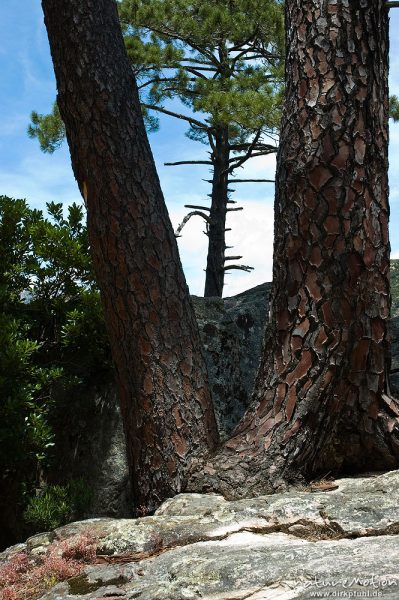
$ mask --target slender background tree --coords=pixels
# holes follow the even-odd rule
[[[122,0],[120,11],[127,49],[141,92],[142,105],[145,111],[166,114],[189,123],[188,137],[206,144],[209,148],[207,160],[184,160],[167,165],[198,164],[209,164],[211,171],[211,206],[187,206],[193,210],[177,229],[178,235],[190,216],[199,215],[204,219],[209,240],[205,287],[205,296],[222,296],[225,271],[231,269],[251,270],[249,266],[231,263],[243,258],[226,254],[226,213],[242,208],[229,206],[230,185],[245,181],[234,177],[236,170],[253,157],[276,152],[275,137],[279,128],[283,72],[283,12],[279,1],[269,0],[261,3],[245,0],[225,1],[150,0]],[[185,107],[184,113],[164,106],[164,102],[179,99]]]

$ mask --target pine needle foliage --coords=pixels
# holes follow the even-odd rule
[[[204,118],[203,126],[191,123],[187,136],[209,143],[208,135],[212,135],[215,128],[228,126],[230,142],[244,142],[255,132],[259,130],[266,134],[275,134],[279,125],[282,96],[284,24],[282,6],[277,0],[267,0],[261,3],[250,0],[231,0],[227,2],[218,0],[189,2],[185,0],[121,0],[120,15],[129,56],[138,81],[143,103],[155,110],[169,100],[178,99],[191,111],[186,116],[199,112]]]

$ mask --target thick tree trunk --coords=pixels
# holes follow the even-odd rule
[[[388,92],[388,19],[384,0],[339,1],[319,0],[286,0],[287,55],[286,66],[287,94],[278,157],[275,211],[274,284],[271,305],[271,319],[256,387],[254,404],[220,454],[205,467],[206,476],[193,476],[191,487],[211,485],[231,496],[265,492],[301,475],[309,476],[329,471],[387,469],[397,466],[399,459],[398,428],[398,403],[389,397],[386,375],[389,350],[387,331],[390,304],[389,271],[387,154]]]
[[[210,215],[210,223],[208,231],[208,239],[209,237],[205,287],[204,297],[222,297],[224,284],[225,248],[226,250],[225,234],[228,196],[229,141],[228,138],[228,128],[226,127],[217,132],[215,138],[215,148],[213,162],[213,174]]]
[[[65,126],[75,175],[87,205],[89,234],[96,273],[101,291],[112,349],[128,446],[136,505],[150,511],[167,497],[180,491],[191,460],[216,445],[217,433],[197,327],[172,230],[142,120],[136,86],[125,51],[114,0],[42,0],[58,86],[58,103]]]

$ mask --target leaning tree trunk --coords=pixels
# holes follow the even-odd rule
[[[215,446],[217,439],[216,427],[208,389],[206,369],[201,351],[198,331],[172,230],[142,120],[136,86],[125,50],[114,0],[42,0],[58,86],[58,103],[65,126],[75,175],[87,205],[89,234],[96,275],[100,288],[115,366],[137,507],[150,510],[167,497],[179,492],[183,484],[190,461]]]
[[[275,215],[274,270],[270,323],[256,385],[254,404],[220,454],[205,467],[206,476],[193,475],[191,488],[209,484],[232,496],[253,493],[261,493],[301,474],[307,476],[328,471],[386,469],[398,466],[398,405],[389,395],[386,366],[389,349],[387,330],[390,305],[389,267],[387,154],[388,92],[388,21],[385,0],[286,0],[286,99],[278,158]]]
[[[225,253],[226,247],[225,236],[226,220],[228,201],[228,186],[229,150],[228,127],[219,129],[215,136],[215,146],[213,162],[213,173],[210,218],[210,224],[208,228],[208,250],[206,274],[205,288],[204,297],[222,297],[224,284],[225,268]]]

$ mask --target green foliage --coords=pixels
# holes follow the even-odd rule
[[[87,512],[92,501],[92,491],[87,486],[83,479],[71,481],[67,486],[55,485],[49,485],[37,495],[30,497],[24,513],[24,520],[34,526],[34,528],[40,531],[45,531],[52,530],[72,520],[77,516],[81,516]]]
[[[390,97],[389,106],[389,114],[392,119],[396,122],[399,121],[399,98],[396,96],[392,96]]]
[[[202,113],[205,117],[203,130],[191,123],[187,135],[192,139],[209,143],[207,128],[229,126],[229,141],[242,143],[256,131],[272,135],[278,130],[283,92],[283,49],[284,27],[282,4],[277,0],[267,0],[260,3],[253,0],[213,0],[189,2],[185,0],[122,0],[119,6],[126,47],[138,82],[143,114],[148,130],[155,131],[160,126],[153,107],[162,107],[164,102],[178,99],[193,113]],[[65,130],[56,102],[50,115],[42,115],[32,112],[28,135],[38,138],[42,151],[52,152],[60,145],[65,136]]]
[[[65,217],[62,204],[48,203],[46,216],[40,211],[29,208],[26,201],[0,196],[0,448],[0,468],[4,481],[10,478],[29,490],[36,487],[51,463],[55,435],[51,425],[58,392],[73,387],[75,397],[79,381],[88,382],[92,376],[97,378],[110,370],[109,351],[101,306],[89,255],[89,245],[83,209],[75,204],[69,206]]]
[[[41,115],[34,111],[31,114],[31,123],[28,128],[28,133],[29,137],[38,139],[42,151],[48,153],[53,153],[62,143],[65,137],[65,127],[61,117],[57,103],[54,101],[52,112],[47,115]]]
[[[282,6],[278,1],[270,0],[261,3],[250,0],[236,0],[229,2],[218,0],[188,2],[184,0],[123,0],[119,6],[121,21],[124,29],[126,46],[138,81],[142,100],[146,105],[161,106],[163,102],[177,98],[194,113],[199,112],[205,114],[204,131],[191,123],[188,133],[189,137],[208,142],[205,129],[229,126],[229,141],[244,141],[258,129],[267,134],[276,132],[279,125],[282,98],[284,25]]]
[[[2,449],[0,456],[0,469],[2,473],[24,470],[28,471],[31,466],[45,461],[53,442],[53,433],[48,423],[47,418],[52,405],[51,384],[63,374],[59,368],[38,366],[34,361],[41,346],[37,341],[28,338],[28,326],[4,312],[0,315],[0,445]]]
[[[64,486],[55,485],[49,487],[41,494],[35,497],[30,498],[28,505],[24,513],[24,520],[29,523],[39,530],[46,531],[54,529],[67,522],[70,511],[70,504],[68,500],[68,489]]]

